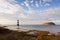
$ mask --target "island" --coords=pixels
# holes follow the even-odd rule
[[[51,22],[45,22],[41,25],[47,26],[56,25],[55,23]]]

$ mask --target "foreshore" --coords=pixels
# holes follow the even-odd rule
[[[24,31],[12,30],[5,28],[4,27],[7,27],[5,26],[3,27],[0,27],[0,40],[60,40],[60,32],[57,32],[57,35],[53,34],[49,33],[51,32],[45,31],[33,30]]]

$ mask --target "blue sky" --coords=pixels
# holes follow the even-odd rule
[[[0,24],[16,24],[16,20],[19,19],[20,20],[20,24],[40,24],[47,21],[51,21],[57,23],[55,24],[60,24],[60,17],[59,19],[60,15],[60,10],[59,12],[60,8],[60,0],[0,0]]]
[[[48,1],[40,0],[26,0],[28,1],[22,0],[18,0],[20,1],[16,0],[18,4],[22,6],[24,8],[26,7],[26,8],[30,9],[28,8],[30,5],[30,8],[34,10],[34,9],[40,11],[38,10],[44,9],[42,10],[49,8],[57,7],[58,6],[59,8],[60,4],[60,0],[50,0],[52,1],[46,0]],[[22,4],[23,4],[24,5],[22,5]],[[32,7],[32,5],[33,5],[33,6]],[[25,9],[25,10],[26,10],[27,9]]]

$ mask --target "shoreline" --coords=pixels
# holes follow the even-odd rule
[[[5,40],[46,40],[46,39],[50,40],[48,39],[52,40],[52,39],[56,40],[60,39],[60,32],[58,32],[58,35],[52,34],[48,31],[43,31],[35,30],[31,30],[24,32],[24,31],[12,30],[6,28],[0,27],[0,40],[4,39]],[[20,36],[19,37],[19,35],[20,35]]]
[[[36,29],[27,29],[21,28],[17,29],[19,28],[13,29],[8,28],[8,26],[1,26],[1,27],[11,30],[15,31],[19,31],[20,32],[21,31],[26,32],[27,31],[34,30]],[[47,31],[48,32],[52,33],[50,34],[55,34],[55,35],[59,32],[60,32],[60,31],[59,31],[54,33],[53,31],[53,33],[48,30]],[[47,30],[35,30],[37,31],[45,31]]]
[[[37,28],[34,27],[36,25],[33,25],[33,27],[31,27],[28,25],[29,27],[26,27],[25,25],[18,26],[21,28],[19,29],[20,31],[28,31],[28,30],[41,30],[41,31],[49,31],[50,33],[52,33],[52,34],[56,34],[57,32],[60,32],[59,30],[60,30],[59,28],[60,28],[60,27],[57,27],[57,25],[56,26],[49,26],[49,27],[47,26],[47,27],[44,26],[43,28],[42,26],[39,25],[36,26]],[[10,29],[10,30],[18,30],[17,28],[17,26],[14,26],[14,25],[13,26],[7,26],[7,27],[4,27]],[[58,26],[60,26],[59,24]],[[42,28],[40,28],[41,26]],[[24,26],[24,27],[23,26]],[[38,27],[37,26],[38,26]]]

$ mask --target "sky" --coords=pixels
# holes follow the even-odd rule
[[[56,23],[56,24],[60,24],[60,0],[0,0],[0,24],[4,24],[4,25],[8,24],[6,25],[11,24],[9,25],[14,24],[16,24],[17,21],[15,20],[19,19],[21,25],[22,24],[40,24],[44,22],[51,22],[49,21]]]

